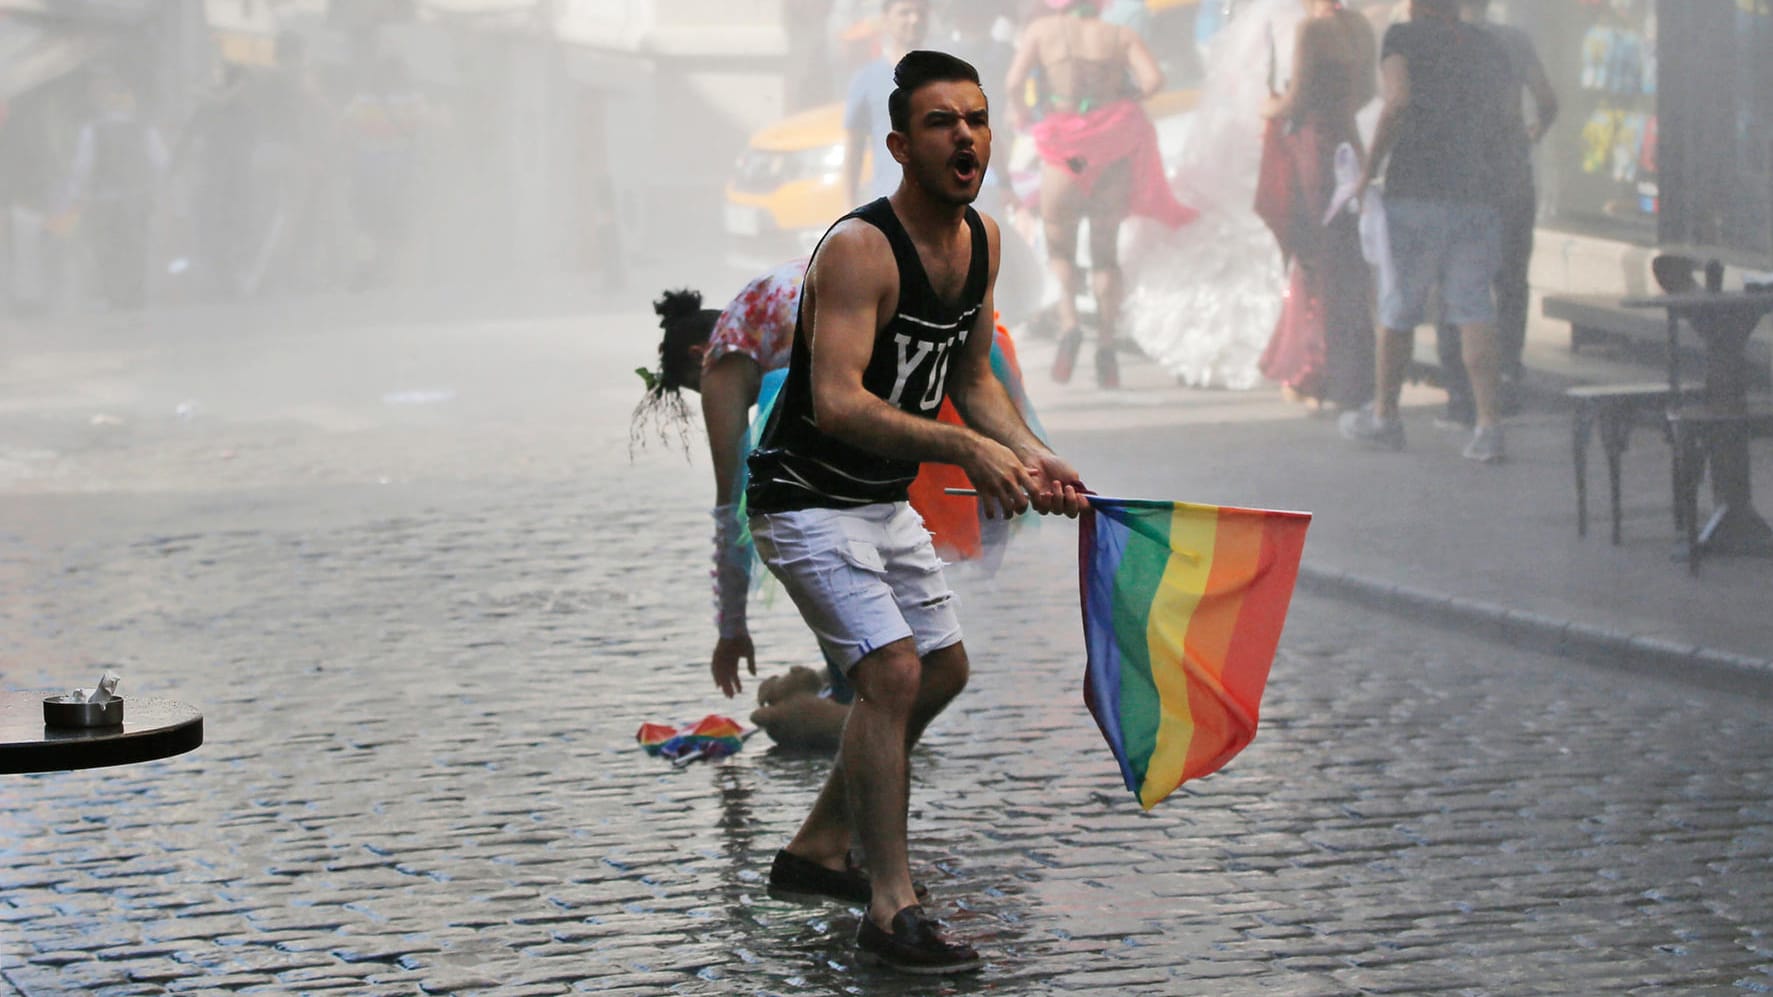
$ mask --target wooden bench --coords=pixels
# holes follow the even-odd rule
[[[1662,314],[1642,309],[1628,309],[1619,305],[1620,295],[1548,295],[1543,299],[1542,312],[1547,319],[1568,322],[1571,328],[1570,351],[1575,354],[1584,346],[1624,341],[1640,344],[1666,345],[1667,335],[1666,319]]]
[[[1654,310],[1625,308],[1619,304],[1620,295],[1545,295],[1541,311],[1546,319],[1570,323],[1570,350],[1574,354],[1587,345],[1622,345],[1640,355],[1655,355],[1665,363],[1669,344],[1667,318]],[[1765,387],[1769,381],[1769,365],[1773,363],[1773,347],[1764,324],[1748,345],[1746,354],[1758,373],[1750,383]],[[1680,335],[1680,350],[1683,360],[1697,360],[1701,355],[1691,330],[1683,329]]]

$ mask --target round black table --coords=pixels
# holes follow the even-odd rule
[[[1704,344],[1707,406],[1717,413],[1746,413],[1750,366],[1746,356],[1747,342],[1765,316],[1773,312],[1773,292],[1712,292],[1695,290],[1676,294],[1624,299],[1622,306],[1638,308],[1660,308],[1693,328]],[[1713,443],[1710,456],[1715,512],[1700,535],[1700,546],[1707,551],[1768,556],[1773,554],[1773,530],[1753,507],[1748,435],[1731,433]]]
[[[107,728],[67,729],[44,726],[42,701],[56,692],[0,692],[0,774],[70,770],[128,764],[168,757],[193,750],[203,742],[203,717],[196,709],[169,699],[124,697],[124,724]]]

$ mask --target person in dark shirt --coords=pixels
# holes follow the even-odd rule
[[[1414,329],[1425,321],[1430,291],[1438,286],[1446,317],[1461,329],[1463,358],[1472,380],[1477,424],[1464,456],[1487,464],[1502,460],[1505,450],[1498,405],[1500,361],[1492,284],[1501,259],[1501,203],[1516,150],[1510,140],[1507,109],[1509,72],[1506,52],[1488,31],[1458,20],[1458,0],[1412,0],[1411,21],[1393,26],[1385,35],[1381,55],[1384,104],[1361,182],[1364,187],[1384,168],[1384,202],[1394,278],[1382,286],[1374,404],[1343,415],[1338,426],[1345,437],[1385,449],[1403,449],[1404,433],[1397,402],[1413,352]]]
[[[919,461],[948,462],[966,471],[989,515],[1014,515],[1029,509],[1075,516],[1087,505],[1077,473],[1036,438],[991,370],[993,287],[1000,254],[997,224],[973,209],[991,157],[988,105],[973,66],[945,53],[914,51],[896,66],[887,148],[902,170],[896,192],[855,210],[832,227],[813,256],[803,289],[786,382],[758,446],[750,456],[749,524],[758,552],[859,694],[844,727],[839,759],[807,818],[771,866],[772,892],[834,897],[865,906],[856,942],[866,956],[904,970],[929,973],[972,971],[981,965],[972,947],[947,940],[920,906],[907,861],[909,751],[925,728],[965,686],[969,668],[952,597],[927,531],[906,499]],[[945,397],[952,399],[967,425],[946,425],[935,418]],[[868,876],[848,867],[852,830],[863,846]]]
[[[1523,354],[1530,299],[1529,274],[1537,212],[1537,199],[1531,161],[1531,148],[1547,133],[1559,111],[1558,99],[1530,36],[1520,28],[1487,20],[1489,0],[1460,0],[1462,18],[1494,34],[1508,56],[1512,145],[1519,151],[1507,174],[1502,204],[1502,256],[1495,282],[1501,362],[1501,405],[1505,415],[1518,408],[1520,383],[1524,375]],[[1457,326],[1443,320],[1436,331],[1443,386],[1448,390],[1447,422],[1469,426],[1475,421],[1475,408],[1461,354],[1462,345]],[[1525,115],[1525,97],[1530,97],[1535,114],[1530,122]]]

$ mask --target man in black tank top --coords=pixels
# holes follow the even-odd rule
[[[860,694],[846,724],[838,762],[808,817],[770,870],[772,892],[833,896],[869,906],[856,938],[863,954],[904,970],[939,973],[977,969],[980,959],[969,946],[945,941],[920,906],[909,872],[906,837],[909,749],[926,726],[964,687],[969,667],[953,605],[928,535],[907,501],[907,486],[924,460],[954,464],[966,471],[990,516],[1036,511],[1076,516],[1087,503],[1076,472],[1041,443],[1027,427],[989,365],[999,240],[996,223],[971,209],[991,156],[987,102],[971,66],[944,53],[911,52],[896,67],[886,148],[903,169],[896,193],[858,209],[833,226],[815,253],[804,286],[787,380],[759,445],[750,458],[749,512],[758,551],[789,592],[830,659],[846,670]],[[847,865],[853,826],[867,860],[867,878]],[[967,427],[940,424],[935,417],[944,398],[952,398]]]

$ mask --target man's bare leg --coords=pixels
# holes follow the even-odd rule
[[[1481,427],[1497,426],[1500,412],[1500,382],[1501,362],[1500,339],[1496,326],[1488,323],[1474,323],[1460,326],[1463,359],[1469,375],[1475,404],[1477,425]]]
[[[1375,401],[1375,415],[1386,421],[1397,417],[1402,387],[1413,359],[1414,330],[1397,330],[1380,326],[1378,333],[1378,349],[1376,355],[1376,369],[1377,393]]]
[[[915,685],[910,706],[903,719],[900,753],[906,758],[926,727],[965,686],[969,670],[963,646],[958,643],[931,653],[926,661],[919,666],[909,639],[886,646],[858,663],[850,676],[858,685],[857,702],[850,707],[838,755],[813,807],[785,850],[796,856],[814,861],[833,871],[843,871],[852,841],[852,815],[848,800],[852,784],[848,762],[853,750],[851,728],[856,725],[857,707],[863,704],[866,695],[860,682],[864,664],[891,651],[896,662],[900,652],[914,664]],[[912,893],[901,831],[900,848],[907,897]],[[863,722],[863,733],[871,736],[880,719],[873,711]],[[872,877],[874,870],[873,850],[865,834],[862,838]],[[915,900],[895,906],[881,923],[887,926],[893,913]],[[908,761],[899,766],[906,772],[908,785]]]
[[[795,856],[815,862],[834,872],[846,869],[846,858],[851,842],[845,771],[845,749],[840,741],[839,751],[812,808],[784,850]],[[852,717],[845,722],[846,731],[853,719],[854,709],[852,705]]]
[[[894,914],[917,902],[909,870],[907,836],[910,749],[930,721],[965,686],[966,654],[960,644],[932,653],[927,664],[918,660],[909,640],[894,643],[861,660],[852,673],[858,693],[844,732],[843,757],[853,828],[862,845],[873,892],[868,916],[882,929],[890,931]]]

